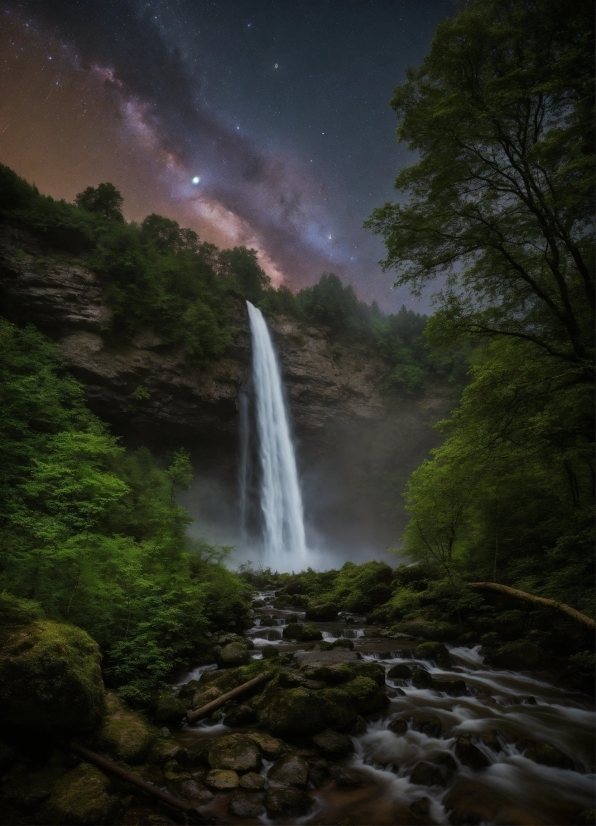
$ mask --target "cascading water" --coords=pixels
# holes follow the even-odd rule
[[[302,499],[279,366],[271,337],[262,313],[247,301],[252,343],[252,390],[254,394],[256,428],[258,437],[258,453],[260,468],[260,505],[262,524],[264,565],[280,570],[301,570],[306,567],[308,554],[305,536]],[[241,399],[241,475],[240,480],[242,520],[246,520],[250,475],[250,420],[247,399]]]

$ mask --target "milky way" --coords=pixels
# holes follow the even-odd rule
[[[374,206],[393,197],[391,180],[410,156],[394,140],[395,123],[388,102],[407,65],[421,61],[438,21],[452,10],[449,0],[430,0],[426,3],[368,0],[220,0],[202,3],[118,0],[24,0],[3,5],[1,41],[0,160],[54,196],[70,199],[85,186],[111,179],[123,193],[127,218],[137,220],[153,210],[171,216],[220,246],[243,244],[258,249],[261,263],[275,283],[285,282],[293,288],[316,281],[323,271],[336,271],[367,300],[374,298],[389,309],[402,302],[416,306],[406,293],[392,294],[390,275],[382,274],[377,263],[383,252],[380,242],[360,227]]]

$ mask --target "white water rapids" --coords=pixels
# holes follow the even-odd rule
[[[302,499],[287,409],[284,397],[281,374],[273,343],[265,320],[259,309],[247,301],[252,343],[252,373],[259,460],[261,473],[260,486],[260,507],[262,514],[263,566],[279,570],[301,570],[307,567],[307,549],[304,524]],[[248,477],[246,466],[249,451],[246,441],[242,447],[241,506],[246,509]]]

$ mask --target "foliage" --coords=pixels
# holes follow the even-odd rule
[[[4,454],[0,474],[0,496],[3,503],[0,532],[3,554],[0,569],[0,587],[19,597],[37,601],[50,618],[67,620],[81,626],[100,644],[105,655],[105,673],[112,684],[128,683],[147,689],[166,677],[197,648],[209,628],[235,627],[246,611],[246,587],[223,566],[226,550],[186,540],[187,513],[175,503],[176,494],[190,483],[189,455],[179,450],[165,471],[159,467],[147,449],[127,453],[84,406],[81,386],[65,372],[54,346],[31,327],[22,330],[0,320],[0,448]]]
[[[123,199],[121,195],[114,185],[109,183],[101,183],[96,187],[89,186],[75,197],[75,203],[79,207],[93,213],[97,213],[110,220],[122,222],[124,220],[122,212]]]

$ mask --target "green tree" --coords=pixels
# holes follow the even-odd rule
[[[237,290],[247,299],[253,303],[258,302],[264,291],[270,287],[271,281],[259,264],[256,250],[247,248],[242,246],[222,251],[219,256],[219,269],[224,276],[235,281]]]
[[[122,213],[123,197],[112,183],[107,182],[101,183],[96,187],[89,186],[84,190],[76,195],[75,202],[77,206],[90,212],[102,215],[108,219],[121,222],[125,220]]]
[[[418,294],[429,281],[440,275],[439,310],[433,322],[435,337],[449,340],[471,334],[490,338],[508,336],[526,341],[580,370],[583,377],[592,377],[594,300],[593,225],[594,152],[593,69],[593,7],[585,0],[568,5],[552,0],[469,0],[457,15],[440,23],[422,67],[409,69],[406,82],[395,90],[392,106],[400,120],[398,135],[420,159],[399,173],[394,186],[409,197],[403,203],[388,203],[374,211],[366,225],[384,237],[388,253],[383,266],[398,269],[398,285],[410,285]]]

